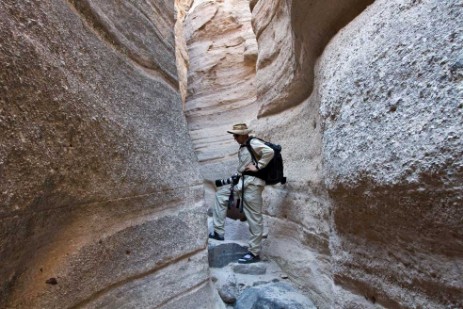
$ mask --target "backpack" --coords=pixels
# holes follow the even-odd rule
[[[246,174],[252,175],[257,177],[265,181],[267,185],[273,185],[278,183],[285,184],[286,182],[286,177],[284,177],[283,159],[281,154],[282,146],[268,142],[258,138],[261,141],[267,146],[274,150],[274,156],[270,162],[268,163],[266,167],[262,169],[257,172],[247,172]],[[254,150],[250,144],[251,140],[256,137],[251,137],[246,141],[246,146],[252,157],[253,162],[257,165],[258,160],[257,159]]]

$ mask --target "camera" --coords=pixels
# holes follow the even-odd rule
[[[236,174],[226,179],[221,179],[215,180],[215,183],[216,187],[220,187],[224,185],[231,184],[236,185],[238,182],[240,178],[240,175]]]

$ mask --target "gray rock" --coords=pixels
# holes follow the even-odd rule
[[[300,293],[296,289],[285,283],[272,283],[263,285],[246,289],[239,298],[234,309],[265,309],[269,308],[276,309],[307,309],[316,308],[312,301]]]
[[[216,242],[210,242],[208,247],[209,265],[211,267],[216,267],[220,268],[225,266],[232,262],[236,262],[240,258],[247,252],[247,248],[239,245],[235,243],[224,243],[217,245]]]
[[[266,273],[267,268],[265,264],[261,263],[257,263],[253,264],[239,264],[233,265],[233,271],[236,273],[242,274],[257,275],[261,275]]]
[[[234,304],[236,301],[238,293],[238,290],[235,283],[227,283],[218,289],[218,292],[222,300],[227,304]]]

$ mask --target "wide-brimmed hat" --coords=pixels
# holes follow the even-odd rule
[[[248,128],[246,124],[244,123],[234,124],[232,130],[228,131],[227,132],[231,134],[242,135],[246,135],[253,131],[252,130]]]

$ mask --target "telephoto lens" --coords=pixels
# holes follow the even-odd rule
[[[229,178],[227,179],[221,179],[215,180],[215,183],[216,187],[220,187],[224,185],[229,184],[231,183],[231,179]]]
[[[236,174],[226,179],[219,179],[215,180],[215,183],[216,187],[222,187],[220,186],[231,184],[236,185],[238,182],[240,178],[241,177],[237,174]]]

